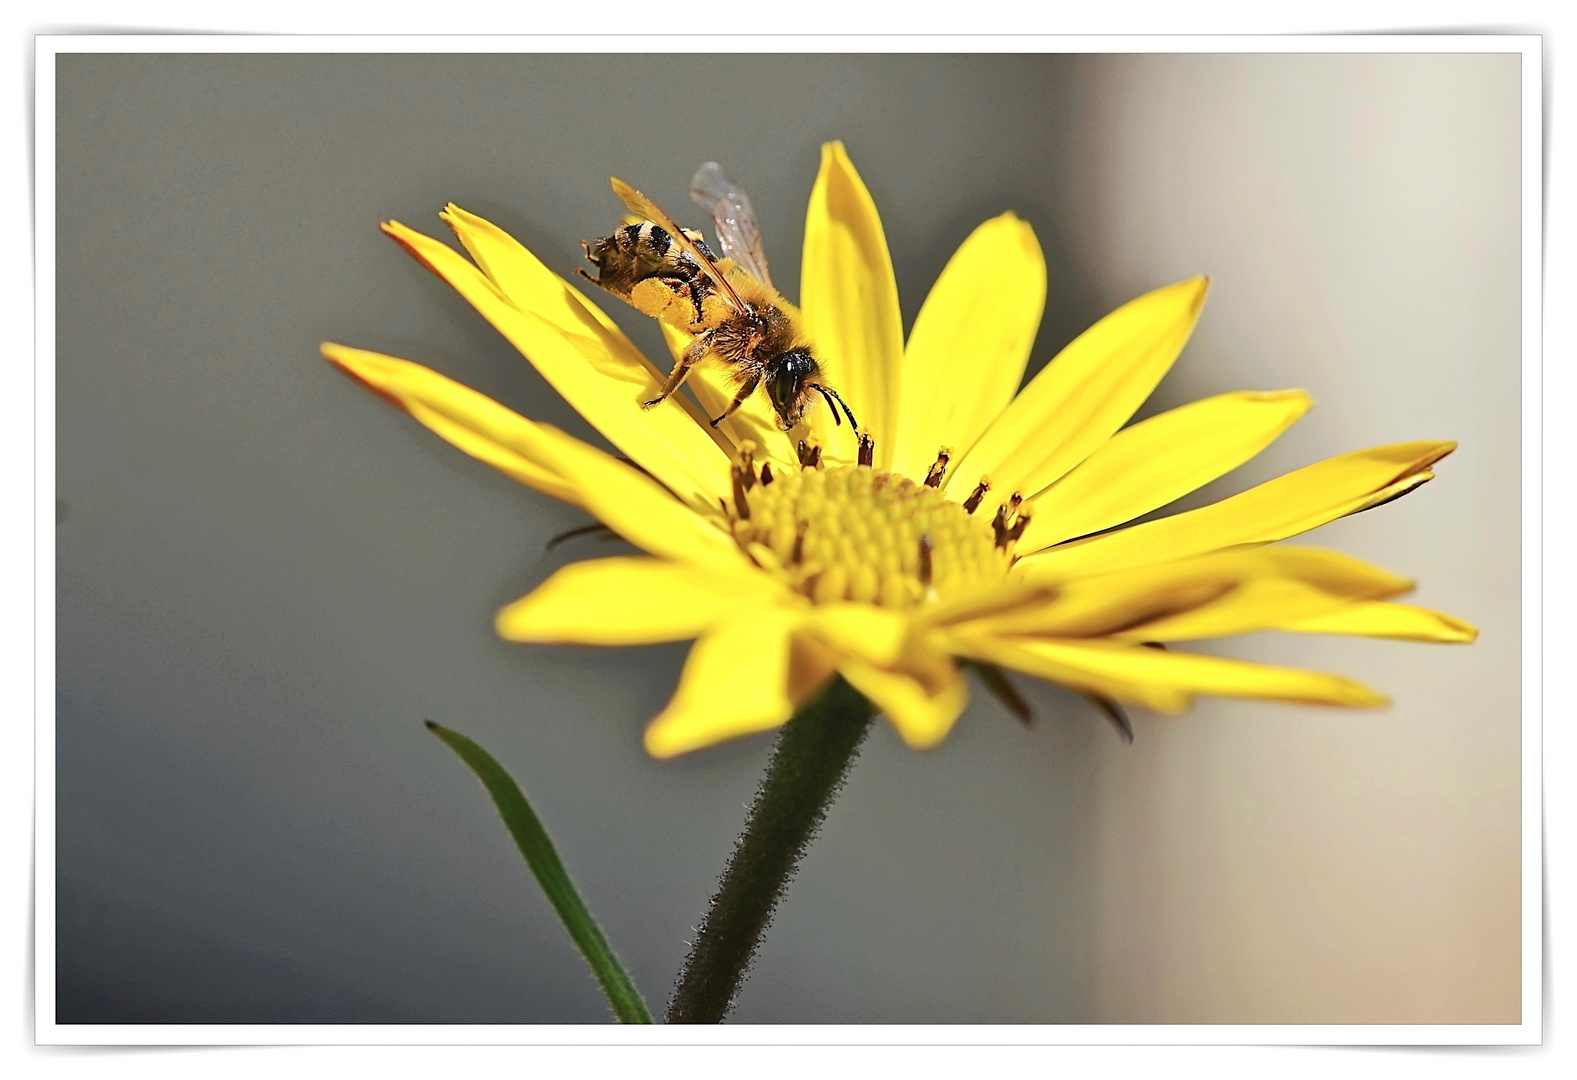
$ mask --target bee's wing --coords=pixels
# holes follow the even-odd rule
[[[621,199],[630,211],[659,226],[669,233],[674,243],[691,258],[719,289],[724,297],[739,311],[745,311],[745,306],[735,291],[715,265],[665,212],[647,197],[619,178],[611,178],[612,189]]]
[[[693,202],[713,216],[723,257],[731,258],[737,265],[765,284],[771,284],[767,261],[758,224],[748,195],[730,180],[716,162],[707,162],[699,168],[692,179],[690,194]]]

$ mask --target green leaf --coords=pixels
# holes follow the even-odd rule
[[[573,886],[547,834],[518,785],[490,754],[475,742],[458,733],[427,720],[426,727],[454,751],[476,775],[493,800],[526,863],[591,968],[620,1022],[651,1024],[652,1018],[636,987],[618,961],[601,930]]]

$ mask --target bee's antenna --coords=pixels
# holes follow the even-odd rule
[[[822,394],[833,413],[836,424],[841,424],[837,408],[833,404],[834,400],[843,409],[843,413],[848,417],[852,428],[858,431],[859,426],[852,412],[835,389],[818,384],[811,384],[811,388]]]

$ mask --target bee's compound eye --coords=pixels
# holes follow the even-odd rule
[[[784,421],[791,424],[798,419],[794,412],[806,380],[815,369],[815,362],[807,351],[798,349],[782,355],[772,366],[767,385],[768,394],[775,410]]]

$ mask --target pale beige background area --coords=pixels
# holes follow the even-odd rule
[[[1230,390],[1307,387],[1319,405],[1262,456],[1182,503],[1190,506],[1353,448],[1418,439],[1459,439],[1436,480],[1399,501],[1305,536],[1419,579],[1418,600],[1483,628],[1471,648],[1265,634],[1212,646],[1223,653],[1346,672],[1395,697],[1390,710],[1362,712],[1205,700],[1185,718],[1136,715],[1131,748],[1074,693],[1021,679],[1037,720],[1026,729],[980,692],[943,746],[922,755],[878,723],[772,927],[733,1018],[742,1023],[1505,1022],[1519,1018],[1519,59],[1516,55],[1218,56],[945,55],[126,55],[61,55],[56,66],[56,1002],[61,1023],[605,1023],[608,1008],[471,775],[421,725],[429,717],[477,738],[521,781],[634,980],[656,1006],[665,998],[771,748],[762,735],[661,763],[643,753],[639,732],[671,694],[686,648],[517,648],[495,636],[492,614],[569,562],[618,550],[592,540],[546,545],[587,518],[463,455],[326,365],[318,344],[332,339],[425,363],[535,419],[599,438],[477,313],[377,231],[386,218],[446,237],[436,212],[451,200],[508,230],[563,275],[621,213],[607,180],[618,174],[694,225],[683,194],[697,164],[715,158],[752,194],[780,288],[796,297],[804,214],[824,140],[843,139],[883,216],[907,329],[950,254],[978,223],[1010,209],[1032,225],[1048,260],[1048,301],[1030,372],[1106,312],[1153,288],[1203,272],[1215,281],[1198,331],[1141,415]],[[663,349],[652,322],[609,300],[611,314],[644,349]]]
[[[1217,386],[1309,386],[1318,408],[1245,472],[1264,478],[1314,457],[1306,449],[1454,437],[1463,447],[1439,466],[1437,481],[1408,500],[1325,528],[1309,537],[1418,577],[1418,601],[1465,616],[1483,630],[1476,645],[1435,656],[1428,646],[1271,636],[1219,646],[1227,654],[1357,673],[1396,698],[1389,711],[1356,716],[1237,703],[1205,703],[1185,721],[1145,721],[1135,746],[1099,746],[1099,1015],[1125,1022],[1517,1022],[1519,1018],[1519,621],[1519,146],[1517,58],[1288,57],[1123,58],[1102,62],[1087,86],[1075,144],[1086,208],[1069,240],[1077,261],[1115,292],[1200,269],[1215,276],[1215,290],[1181,376]]]

